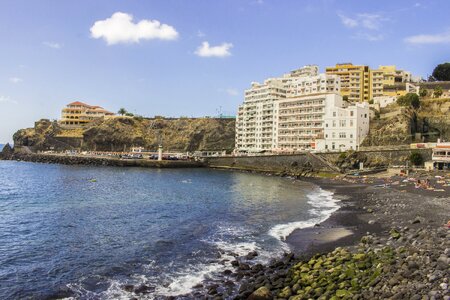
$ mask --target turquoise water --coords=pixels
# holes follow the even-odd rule
[[[338,206],[329,194],[308,183],[282,178],[236,172],[204,169],[187,169],[161,170],[153,169],[51,165],[20,162],[0,161],[0,299],[45,298],[54,296],[63,291],[73,297],[83,299],[101,299],[128,298],[132,296],[122,288],[124,284],[148,284],[153,290],[149,297],[186,294],[198,283],[213,278],[230,265],[219,263],[234,252],[243,255],[255,249],[260,253],[255,262],[264,262],[290,249],[282,239],[296,228],[311,226],[327,218]]]

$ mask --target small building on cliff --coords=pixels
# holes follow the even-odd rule
[[[61,116],[59,123],[62,127],[71,128],[79,128],[84,126],[99,118],[102,118],[106,116],[113,116],[113,113],[99,106],[94,106],[81,102],[77,101],[68,104],[62,109]]]

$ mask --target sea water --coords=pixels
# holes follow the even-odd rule
[[[214,277],[229,267],[222,259],[256,250],[259,254],[255,261],[262,263],[280,256],[290,248],[283,239],[297,228],[309,227],[324,220],[339,207],[332,194],[308,183],[296,180],[242,172],[205,169],[156,169],[51,165],[21,162],[0,161],[0,299],[43,298],[52,297],[62,290],[71,292],[75,298],[92,299],[128,299],[131,295],[122,288],[127,284],[145,284],[154,288],[149,298],[171,295],[175,296],[189,293],[195,285]]]

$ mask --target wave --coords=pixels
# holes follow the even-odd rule
[[[162,274],[159,278],[145,274],[135,274],[128,280],[108,280],[109,286],[104,292],[94,293],[86,290],[80,285],[71,285],[71,289],[79,296],[92,296],[99,299],[128,299],[134,297],[140,297],[144,299],[157,299],[161,297],[187,295],[194,291],[197,285],[221,278],[224,270],[235,268],[230,264],[237,256],[244,258],[249,252],[258,251],[258,256],[247,263],[252,264],[260,263],[265,264],[272,258],[279,257],[285,252],[289,250],[289,245],[282,241],[296,229],[311,227],[326,220],[334,212],[340,207],[332,192],[326,191],[320,188],[307,195],[307,203],[311,206],[308,211],[311,218],[307,220],[275,225],[269,231],[268,236],[261,241],[257,231],[245,226],[237,226],[228,222],[223,222],[218,225],[214,233],[202,241],[210,245],[221,254],[217,257],[211,257],[208,262],[187,263],[184,267],[176,271]],[[132,284],[136,286],[143,284],[154,287],[154,291],[144,296],[135,294],[123,289],[124,284]],[[144,268],[148,273],[152,273],[157,266],[154,261]],[[278,242],[272,238],[276,238]]]
[[[279,224],[273,227],[269,231],[269,235],[270,235],[283,242],[294,230],[299,229],[307,228],[323,222],[331,216],[331,214],[338,210],[340,206],[338,203],[340,201],[333,197],[334,193],[319,188],[319,191],[308,195],[308,202],[313,208],[308,211],[314,217],[308,220],[304,221],[299,221],[291,222],[283,224]]]

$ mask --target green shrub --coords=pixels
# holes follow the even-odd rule
[[[416,166],[424,164],[423,163],[423,159],[422,155],[418,152],[414,152],[410,154],[409,160],[412,164]]]
[[[420,107],[420,100],[418,95],[414,93],[407,93],[406,95],[398,97],[397,102],[398,105],[403,106],[409,106],[417,109],[418,108]]]

